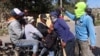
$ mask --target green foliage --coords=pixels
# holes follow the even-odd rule
[[[7,35],[8,34],[8,30],[6,29],[0,29],[0,36]]]
[[[67,10],[73,13],[74,12],[74,7],[77,2],[82,1],[86,2],[86,0],[76,0],[75,2],[72,3],[66,2],[66,0],[62,0],[64,9],[65,8],[65,10]],[[59,1],[58,3],[60,3]],[[60,0],[59,0],[60,1]]]
[[[42,13],[46,13],[50,11],[51,11],[52,7],[51,4],[51,0],[12,0],[11,2],[14,6],[15,7],[19,8],[23,10],[26,8],[30,10],[30,12],[35,13],[39,13],[37,14]]]
[[[7,24],[6,20],[9,16],[9,12],[12,7],[12,5],[9,0],[4,0],[0,1],[0,36],[3,35],[4,35],[8,34],[7,29],[7,25],[6,22]]]
[[[95,21],[96,26],[100,26],[100,20],[96,20],[96,23]]]
[[[35,12],[38,13],[46,13],[51,11],[53,7],[52,8],[51,0],[36,0],[35,2],[35,6],[32,8],[36,8],[32,10]]]
[[[46,13],[49,12],[54,9],[60,6],[60,0],[58,0],[58,4],[57,2],[56,6],[53,7],[52,4],[52,0],[5,0],[9,3],[5,3],[6,6],[7,4],[9,8],[11,8],[15,7],[19,8],[23,10],[26,8],[30,10],[30,12],[34,13],[38,13],[38,14],[42,13]],[[74,6],[75,5],[67,2],[65,1],[67,0],[62,0],[63,4],[63,7],[66,9],[70,10],[72,13],[72,10]],[[76,0],[76,2],[75,3],[79,1],[87,1],[85,0]],[[12,4],[13,5],[8,5],[8,4]],[[4,7],[6,7],[5,5]],[[11,2],[8,2],[9,1]]]

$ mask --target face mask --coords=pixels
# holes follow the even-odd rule
[[[80,18],[81,16],[85,14],[85,12],[86,4],[84,2],[80,2],[76,4],[75,7],[74,13],[75,13],[76,18]]]
[[[57,19],[57,18],[52,16],[51,18],[54,23]]]
[[[52,20],[54,21],[52,22],[54,22],[58,19],[56,18]]]

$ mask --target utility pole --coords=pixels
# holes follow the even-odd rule
[[[60,0],[60,7],[62,8],[62,0]],[[62,15],[62,10],[61,11],[61,17]]]
[[[60,0],[60,6],[62,9],[62,0]]]

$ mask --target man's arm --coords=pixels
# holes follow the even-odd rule
[[[30,28],[30,32],[40,37],[41,39],[43,36],[38,29],[37,30],[34,26]]]
[[[43,38],[43,35],[36,29],[34,34],[38,35],[40,38]]]
[[[22,31],[21,26],[19,23],[15,22],[13,22],[12,25],[12,29],[14,32],[18,37],[18,39],[21,38]]]
[[[95,46],[96,44],[96,39],[95,30],[92,18],[90,17],[88,17],[87,20],[87,26],[90,39],[91,46]]]
[[[75,19],[75,15],[71,14],[70,12],[66,11],[65,13],[70,19],[74,20]]]

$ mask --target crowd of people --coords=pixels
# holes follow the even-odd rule
[[[51,25],[48,27],[46,23],[47,19],[48,19],[46,15],[47,14],[41,14],[40,17],[40,22],[36,23],[34,17],[27,14],[27,10],[26,9],[23,13],[20,9],[16,8],[12,9],[11,12],[11,17],[7,19],[8,23],[8,29],[11,41],[11,42],[17,46],[30,46],[34,47],[32,49],[33,53],[32,56],[43,56],[48,50],[48,56],[55,56],[55,51],[53,47],[55,45],[55,41],[56,41],[58,37],[61,41],[61,44],[62,48],[65,48],[65,52],[67,56],[89,56],[89,53],[90,49],[95,49],[96,41],[95,31],[92,17],[89,15],[88,14],[86,11],[87,6],[85,2],[79,2],[75,4],[74,14],[72,14],[66,10],[65,14],[71,19],[75,21],[75,33],[76,33],[74,37],[74,35],[70,30],[70,28],[64,19],[61,18],[64,18],[60,16],[61,12],[60,9],[58,10],[51,11],[50,14]],[[43,47],[39,55],[37,55],[38,48],[40,43],[42,47]],[[89,45],[89,41],[90,39],[90,43]]]

